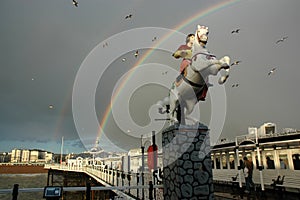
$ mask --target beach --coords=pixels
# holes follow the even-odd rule
[[[0,165],[0,174],[28,174],[43,173],[47,173],[47,171],[48,170],[44,169],[44,165],[13,165],[7,164],[5,165]]]

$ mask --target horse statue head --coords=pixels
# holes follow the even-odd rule
[[[209,52],[206,48],[206,44],[208,40],[208,27],[204,26],[198,25],[195,34],[195,40],[193,44],[192,51],[192,58],[189,60],[190,64],[185,68],[184,73],[181,73],[172,84],[168,97],[158,103],[163,107],[158,110],[162,114],[166,112],[169,113],[169,116],[172,123],[176,123],[185,124],[185,120],[188,119],[194,122],[198,122],[200,120],[194,119],[190,116],[196,104],[200,101],[204,101],[208,90],[208,87],[212,85],[209,82],[209,76],[211,75],[216,76],[221,70],[225,70],[225,75],[221,76],[218,81],[219,84],[224,84],[229,76],[229,65],[230,59],[227,55],[218,60],[215,55]]]
[[[195,35],[196,41],[194,41],[195,43],[195,45],[200,46],[200,44],[201,42],[205,44],[207,43],[208,39],[208,34],[209,32],[208,27],[199,25],[198,24],[197,29]]]

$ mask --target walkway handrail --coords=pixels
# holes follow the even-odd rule
[[[121,190],[119,191],[130,189],[141,189],[143,188],[148,189],[151,187],[148,185],[144,185],[146,186],[118,186],[120,187],[114,186],[109,187],[105,186],[95,186],[91,187],[91,190],[95,191],[114,190]],[[43,192],[44,190],[44,188],[19,188],[18,191],[19,192],[25,193],[38,192]],[[63,187],[63,191],[86,191],[86,187],[82,187],[78,186],[80,187]],[[0,189],[0,194],[8,194],[13,192],[13,189]],[[156,185],[152,187],[155,188],[163,188],[163,186],[161,185]]]

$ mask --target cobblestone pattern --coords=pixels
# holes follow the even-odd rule
[[[212,171],[210,152],[210,140],[207,126],[200,124],[196,126],[171,126],[163,131],[162,137],[163,149],[163,167],[164,200],[185,200],[208,199],[214,199],[214,195]]]

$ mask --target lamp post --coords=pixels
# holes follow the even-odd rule
[[[157,155],[158,151],[157,153],[158,150],[156,144],[156,143],[155,139],[156,141],[155,136],[155,131],[152,131],[152,140],[153,150],[153,154],[154,168],[153,166],[155,172],[157,169]]]
[[[145,148],[143,144],[143,135],[141,135],[141,146],[142,160],[141,172],[141,176],[142,186],[144,186],[144,152]],[[144,188],[142,188],[142,199],[144,199]]]
[[[156,180],[154,179],[156,179],[155,174],[157,171],[157,149],[158,151],[156,144],[155,139],[156,141],[155,136],[155,131],[152,131],[152,137],[153,153],[153,181],[154,185],[156,184]],[[154,189],[154,199],[156,199],[156,189]]]
[[[5,162],[6,152],[3,152],[3,164]]]
[[[241,175],[242,166],[240,165],[239,158],[239,145],[237,137],[235,139],[235,148],[236,152],[237,166],[238,170],[239,184],[239,188],[241,191],[242,186],[242,182]]]
[[[63,145],[64,139],[64,138],[62,135],[61,146],[60,159],[60,168],[62,168],[63,154],[63,147],[64,143]]]
[[[145,148],[143,144],[143,135],[141,135],[141,149],[142,157],[142,161],[141,170],[143,174],[144,171],[144,152]]]
[[[264,193],[265,187],[264,189],[263,175],[262,170],[263,170],[261,162],[261,158],[259,145],[258,136],[257,129],[255,132],[256,141],[255,145],[256,144],[257,155],[258,159],[259,171],[260,176],[261,188]]]

